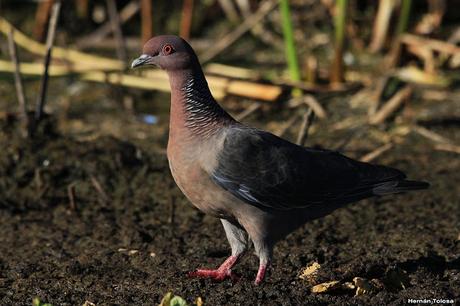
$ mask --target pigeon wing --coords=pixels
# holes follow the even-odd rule
[[[396,169],[364,163],[353,160],[333,151],[310,149],[296,145],[267,132],[246,127],[233,127],[228,130],[223,148],[218,155],[218,165],[210,175],[215,183],[228,191],[241,200],[259,207],[283,210],[304,207],[316,204],[330,203],[343,204],[359,200],[374,195],[373,189],[386,183],[404,179],[405,175]]]

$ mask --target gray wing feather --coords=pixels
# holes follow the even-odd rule
[[[374,195],[373,189],[387,182],[403,180],[406,176],[400,171],[392,168],[355,161],[336,152],[325,150],[308,149],[293,144],[267,132],[245,127],[232,127],[227,134],[222,151],[218,155],[218,165],[210,175],[213,181],[218,185],[232,193],[236,197],[250,204],[264,208],[279,209],[290,209],[328,203],[347,203],[359,200]]]

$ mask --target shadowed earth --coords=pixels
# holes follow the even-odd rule
[[[250,252],[234,270],[243,278],[237,282],[226,281],[218,283],[202,279],[188,279],[185,272],[201,267],[216,267],[228,255],[229,250],[220,221],[197,212],[185,199],[172,181],[165,156],[154,152],[141,142],[136,145],[109,137],[83,142],[56,133],[38,134],[33,141],[25,141],[16,134],[17,129],[11,120],[1,120],[0,127],[0,195],[0,305],[29,305],[34,297],[56,305],[82,305],[86,300],[101,305],[156,305],[169,290],[193,303],[200,296],[206,305],[232,304],[237,305],[364,304],[385,305],[406,303],[408,298],[440,298],[460,300],[460,208],[459,204],[460,160],[456,154],[430,150],[426,145],[408,140],[377,161],[404,170],[411,178],[428,180],[433,185],[428,191],[362,201],[306,225],[276,246],[272,268],[265,283],[260,288],[253,285],[258,263],[256,256]],[[315,283],[336,280],[346,282],[357,276],[378,281],[383,286],[360,296],[354,296],[355,290],[343,290],[322,294],[309,293],[312,284],[298,278],[302,268],[314,262],[322,264]],[[402,279],[392,281],[393,275],[405,275]]]

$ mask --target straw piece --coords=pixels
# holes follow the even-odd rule
[[[387,143],[366,154],[359,159],[360,161],[365,162],[370,162],[374,160],[384,153],[389,150],[393,147],[393,144],[391,143]]]
[[[370,117],[369,122],[371,124],[380,124],[384,122],[387,118],[397,110],[399,106],[409,98],[413,91],[411,85],[407,85],[399,91],[385,104],[375,114]]]
[[[74,50],[57,47],[53,47],[53,58],[65,60],[73,62],[79,65],[91,65],[94,70],[119,70],[123,69],[123,64],[121,61],[99,56],[95,56]],[[45,56],[47,53],[47,47],[44,45],[26,36],[11,25],[7,20],[0,16],[0,32],[7,36],[12,26],[15,30],[14,41],[19,46],[34,54]]]

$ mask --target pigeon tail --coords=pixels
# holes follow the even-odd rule
[[[402,180],[398,181],[393,181],[387,182],[380,184],[372,189],[372,190],[375,195],[383,195],[399,193],[409,191],[426,189],[430,186],[429,183],[421,181]]]

